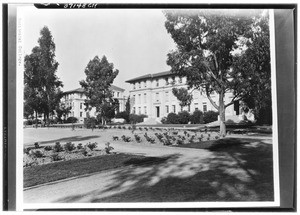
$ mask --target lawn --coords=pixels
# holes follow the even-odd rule
[[[147,158],[143,156],[138,155],[126,154],[113,154],[111,155],[97,156],[95,157],[80,159],[66,161],[62,161],[36,166],[24,168],[24,187],[29,187],[37,185],[55,181],[72,177],[84,175],[99,172],[105,170],[126,166],[133,164],[139,163],[139,164],[147,162],[155,161],[155,158]]]

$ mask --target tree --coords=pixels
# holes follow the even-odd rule
[[[66,116],[71,112],[72,107],[69,107],[67,106],[63,103],[59,103],[56,108],[55,110],[57,115],[57,117],[60,122],[62,121],[61,117],[64,117],[64,120],[66,120]]]
[[[191,94],[189,94],[188,90],[185,88],[173,88],[172,91],[173,95],[180,101],[179,105],[181,106],[181,110],[184,108],[182,107],[188,106],[190,105],[193,98]]]
[[[108,62],[107,58],[104,55],[100,61],[99,56],[95,56],[93,60],[90,60],[86,68],[85,67],[86,80],[80,81],[80,84],[85,90],[87,98],[85,101],[86,109],[88,109],[91,107],[96,107],[96,112],[100,113],[100,115],[103,125],[105,122],[105,110],[113,105],[115,101],[114,101],[112,92],[110,89],[110,87],[119,72],[118,70],[114,70],[113,64]]]
[[[25,87],[24,92],[25,102],[32,107],[36,113],[36,117],[38,113],[44,113],[45,118],[49,121],[49,114],[53,112],[58,102],[57,97],[60,92],[59,88],[63,86],[62,82],[57,78],[56,73],[58,67],[58,63],[55,59],[55,44],[53,38],[49,29],[46,26],[41,29],[40,34],[41,36],[38,41],[39,46],[34,47],[31,54],[25,56],[25,68],[24,75]]]
[[[240,93],[246,111],[252,109],[259,124],[262,123],[272,123],[271,91],[271,76],[270,53],[270,44],[268,18],[267,16],[263,16],[256,19],[250,39],[245,42],[248,48],[240,54],[235,56],[233,62],[233,69],[232,76],[234,77],[234,81],[239,82],[245,82],[242,87],[237,84],[235,91]]]
[[[234,95],[230,103],[224,104],[224,97],[226,92],[234,91],[235,86],[231,81],[233,76],[231,76],[234,52],[235,49],[239,48],[239,41],[244,38],[248,37],[247,33],[251,32],[253,19],[252,18],[255,14],[251,14],[246,16],[235,10],[226,11],[222,10],[195,10],[191,11],[165,11],[166,18],[165,27],[177,45],[177,49],[168,54],[167,64],[171,66],[171,72],[181,76],[186,76],[189,88],[193,88],[204,91],[211,104],[218,110],[220,118],[220,136],[226,136],[225,117],[225,109],[236,101],[240,99],[239,94],[234,92]],[[213,101],[210,95],[212,92],[216,92],[219,98],[217,103]],[[244,83],[237,83],[241,85]]]

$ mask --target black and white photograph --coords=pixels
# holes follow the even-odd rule
[[[279,186],[277,108],[274,47],[274,11],[270,9],[220,8],[96,8],[98,4],[66,4],[60,9],[50,9],[45,6],[29,4],[17,9],[17,88],[18,92],[17,149],[17,197],[19,209],[68,208],[179,208],[256,207],[279,206]]]

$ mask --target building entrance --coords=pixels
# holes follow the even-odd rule
[[[160,116],[160,107],[158,106],[156,106],[156,117],[159,118]]]

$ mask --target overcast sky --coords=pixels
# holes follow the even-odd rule
[[[40,35],[39,33],[43,26],[48,26],[53,36],[56,47],[56,59],[59,63],[57,75],[64,84],[64,91],[71,90],[80,87],[79,81],[85,78],[84,70],[90,60],[97,55],[101,58],[105,54],[109,62],[113,63],[115,68],[119,70],[119,74],[113,84],[128,90],[130,86],[124,81],[138,76],[150,73],[155,73],[169,70],[170,68],[166,63],[166,55],[170,50],[175,49],[175,45],[171,37],[167,32],[164,26],[165,18],[161,10],[155,9],[122,9],[72,10],[68,9],[50,10],[42,9],[38,10],[33,7],[26,7],[23,19],[24,40],[23,41],[25,54],[30,54],[33,47],[39,44],[37,42]]]

